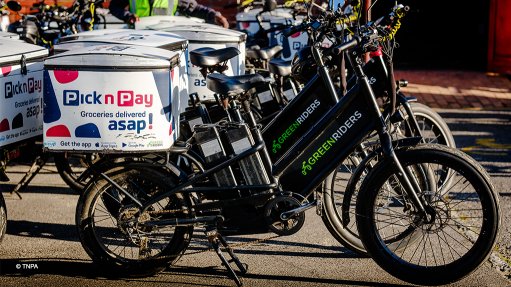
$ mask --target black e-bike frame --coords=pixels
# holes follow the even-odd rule
[[[399,179],[405,187],[405,191],[419,212],[428,218],[422,199],[418,195],[419,187],[413,177],[409,178],[395,155],[385,121],[374,95],[384,91],[374,91],[372,86],[362,68],[362,63],[356,53],[348,53],[348,57],[354,68],[358,81],[340,100],[322,59],[319,47],[312,46],[314,57],[318,65],[318,73],[299,94],[297,100],[286,106],[268,126],[263,133],[257,125],[251,110],[249,101],[244,101],[244,107],[250,129],[255,142],[253,147],[211,168],[187,177],[172,189],[154,194],[150,199],[143,203],[103,173],[99,175],[131,199],[140,210],[140,214],[149,210],[150,206],[177,193],[188,194],[196,192],[204,193],[243,190],[262,191],[243,197],[219,200],[216,204],[220,207],[245,202],[250,202],[262,197],[268,199],[282,191],[291,191],[305,197],[311,194],[315,189],[367,136],[375,131],[378,133],[385,156],[393,161],[398,171]],[[230,166],[255,153],[260,153],[265,171],[270,179],[269,184],[224,186],[194,186],[194,184],[221,170]],[[213,215],[193,218],[158,219],[140,223],[155,226],[200,224],[215,221]],[[271,143],[279,135],[290,134],[288,140],[293,144],[280,153],[280,157],[271,154],[267,148],[265,142]],[[317,108],[322,107],[314,117],[314,111],[299,98],[309,99],[313,102],[323,98],[326,103],[320,103]],[[357,46],[361,41],[360,37],[354,39],[336,48],[341,52]],[[289,129],[297,115],[301,116],[304,112],[303,106],[311,114],[296,127]],[[174,150],[198,164],[201,162],[186,153],[186,149],[178,148]],[[203,203],[195,203],[194,211],[201,211]],[[207,208],[211,208],[212,204],[208,201]]]

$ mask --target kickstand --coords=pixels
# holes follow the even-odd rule
[[[24,177],[20,180],[13,190],[10,192],[11,194],[16,193],[17,196],[21,199],[23,198],[19,192],[27,187],[28,185],[31,181],[37,174],[42,168],[48,160],[48,156],[45,154],[36,157],[31,166],[29,170],[25,173]]]
[[[227,269],[230,278],[234,280],[238,287],[243,285],[240,277],[239,277],[231,266],[230,263],[234,262],[237,267],[242,275],[247,273],[247,267],[243,264],[240,261],[232,249],[218,231],[216,227],[211,227],[206,227],[205,233],[207,237],[209,242],[213,247],[216,253],[222,262],[222,265]],[[220,248],[220,243],[231,257],[230,261],[226,259]]]

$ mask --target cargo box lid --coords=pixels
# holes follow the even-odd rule
[[[10,39],[19,40],[19,35],[14,33],[2,31],[0,31],[0,38],[3,39]]]
[[[49,57],[45,62],[45,68],[49,69],[70,68],[89,70],[116,69],[139,69],[137,70],[165,68],[169,69],[179,64],[179,53],[158,48],[131,45],[109,44],[103,45],[91,46],[65,52]]]
[[[0,66],[4,65],[13,64],[19,64],[21,57],[24,56],[27,62],[45,58],[48,54],[48,50],[46,48],[39,46],[20,41],[14,41],[11,39],[0,39]]]
[[[80,32],[80,33],[64,36],[59,39],[59,43],[63,43],[66,42],[80,39],[81,40],[93,37],[95,37],[103,35],[112,34],[126,31],[128,29],[122,29],[118,28],[120,29],[101,29],[89,31]]]
[[[215,25],[206,23],[186,24],[179,24],[164,22],[160,22],[160,23],[146,27],[149,29],[169,32],[177,34],[185,38],[191,42],[211,43],[226,42],[244,42],[246,39],[246,33],[228,29]]]
[[[202,19],[194,17],[176,16],[162,15],[158,15],[156,16],[152,16],[144,17],[140,18],[138,22],[135,23],[135,29],[147,29],[148,26],[157,24],[161,22],[175,23],[190,24],[198,23],[202,23],[206,22]]]
[[[115,33],[97,36],[84,39],[80,38],[77,40],[65,42],[54,46],[54,52],[57,53],[90,46],[114,44],[146,46],[160,48],[168,50],[181,50],[185,49],[189,41],[177,34],[162,31],[146,30],[131,30],[125,29],[125,30]]]
[[[73,41],[70,41],[55,45],[54,46],[53,54],[59,54],[64,52],[69,51],[80,49],[87,47],[102,45],[104,45],[108,43],[100,42],[90,42],[86,40],[77,40]]]

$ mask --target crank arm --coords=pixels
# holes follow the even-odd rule
[[[306,204],[299,207],[286,212],[283,212],[280,216],[281,220],[286,220],[297,214],[312,208],[317,205],[317,201],[315,200],[311,202]]]

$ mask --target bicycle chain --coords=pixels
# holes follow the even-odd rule
[[[185,212],[189,210],[187,209],[174,209],[168,210],[164,209],[166,210],[152,211],[146,211],[145,213],[149,214],[150,215],[170,214],[175,214],[179,212]]]

